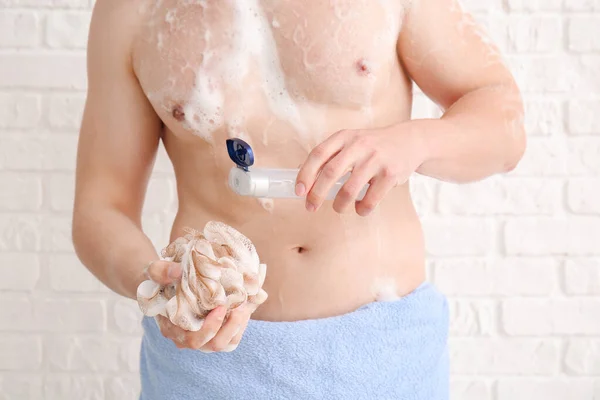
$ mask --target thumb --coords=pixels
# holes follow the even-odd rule
[[[169,284],[181,278],[182,274],[182,269],[180,263],[162,260],[158,260],[153,262],[148,266],[146,270],[146,274],[148,278],[157,283],[163,285]]]

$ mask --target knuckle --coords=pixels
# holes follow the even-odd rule
[[[218,330],[210,329],[211,330],[207,330],[202,337],[204,343],[205,343],[214,339],[217,334]]]
[[[366,149],[370,147],[370,141],[368,137],[364,136],[355,135],[352,142],[353,145],[363,149]]]
[[[343,129],[338,132],[339,135],[347,137],[351,136],[355,136],[357,133],[357,131],[356,130],[348,129]]]
[[[151,262],[148,268],[148,271],[156,275],[161,275],[165,273],[167,268],[168,262],[167,262],[163,260],[156,260],[152,262]]]
[[[195,333],[193,334],[189,334],[185,336],[184,340],[184,344],[191,347],[198,348],[202,346],[204,344],[203,337]]]
[[[213,331],[206,331],[203,333],[188,336],[187,340],[187,344],[196,349],[202,348],[205,344],[211,340],[214,335]]]
[[[381,176],[385,179],[392,179],[395,177],[395,173],[393,169],[391,167],[387,166],[386,166],[382,168],[381,172]]]
[[[371,200],[367,200],[362,203],[361,206],[364,210],[368,212],[372,211],[375,207],[376,206],[376,202],[375,201],[370,199]]]
[[[222,351],[226,344],[222,343],[223,342],[216,340],[218,341],[212,341],[207,344],[205,345],[207,346],[204,347],[213,352],[217,352]]]
[[[190,338],[189,336],[188,338],[186,338],[183,344],[187,347],[194,349],[199,349],[201,348],[203,344],[198,338],[194,337]]]
[[[242,333],[246,326],[240,323],[236,325],[234,330],[233,333],[233,337],[237,337],[241,332]]]
[[[202,328],[205,332],[213,331],[217,331],[223,323],[225,319],[225,316],[222,317],[218,316],[208,316],[210,317],[206,318],[205,322]]]
[[[323,168],[323,169],[322,173],[325,178],[330,179],[334,179],[336,178],[338,173],[338,169],[334,165],[330,164]]]
[[[367,157],[368,163],[370,163],[370,165],[381,165],[383,160],[382,159],[381,153],[375,150],[371,149],[367,146],[366,146],[365,150]]]
[[[324,146],[322,144],[317,146],[312,150],[312,154],[315,158],[320,159],[324,158],[326,154],[326,150]]]
[[[345,198],[350,198],[355,197],[358,191],[358,187],[356,184],[352,183],[347,183],[341,188],[339,193]]]
[[[233,320],[236,324],[236,325],[240,325],[240,324],[248,319],[250,315],[248,311],[249,310],[241,309],[235,313]]]
[[[323,197],[315,193],[313,193],[311,192],[307,199],[311,204],[317,205],[322,203],[324,199]]]

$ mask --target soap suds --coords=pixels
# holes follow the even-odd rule
[[[344,1],[342,2],[338,0],[331,0],[330,3],[333,7],[335,16],[338,20],[343,21],[347,19],[352,15],[354,10],[353,5],[351,1]]]
[[[243,3],[235,2],[236,25],[239,29],[238,40],[238,51],[245,49],[251,55],[256,57],[262,73],[262,88],[273,114],[282,120],[288,122],[304,139],[308,132],[307,128],[301,117],[296,104],[288,92],[285,81],[285,76],[282,70],[275,40],[267,19],[259,5],[257,0],[248,0]]]
[[[212,142],[212,133],[224,124],[223,113],[224,99],[220,84],[214,81],[201,70],[196,75],[196,81],[194,89],[190,98],[184,107],[185,119],[188,129],[192,130],[209,142]]]
[[[185,76],[177,82],[180,94],[166,93],[165,99],[181,103],[184,127],[205,140],[212,143],[214,133],[223,129],[230,135],[236,131],[248,132],[247,124],[256,113],[268,115],[263,126],[254,124],[264,144],[272,142],[268,137],[276,132],[269,126],[274,123],[278,130],[293,130],[297,133],[291,139],[309,151],[322,140],[322,135],[327,134],[328,106],[316,111],[317,106],[332,104],[359,106],[366,125],[374,121],[373,103],[377,83],[387,75],[381,73],[383,66],[389,64],[388,57],[395,57],[394,47],[400,27],[403,5],[396,0],[358,1],[330,1],[331,22],[320,28],[311,25],[305,13],[292,9],[286,14],[262,5],[258,0],[239,2],[214,3],[195,0],[182,0],[170,9],[162,9],[163,13],[157,21],[163,26],[159,32],[155,31],[151,37],[165,58],[173,59],[171,76],[179,77],[182,71],[173,66],[188,62]],[[193,29],[194,47],[185,54],[178,54],[179,49],[168,29]],[[382,20],[369,35],[362,35],[359,23],[366,8],[372,10],[373,17]],[[329,84],[323,94],[313,93],[306,86],[309,80],[316,84]],[[285,47],[285,36],[296,43],[296,54]],[[325,121],[322,127],[318,125],[311,111],[320,113],[317,117]],[[200,20],[196,26],[189,26],[195,13]],[[234,110],[239,121],[231,122]],[[172,113],[172,103],[167,113]],[[300,64],[304,64],[304,73]]]
[[[159,32],[157,35],[157,48],[160,50],[162,50],[164,46],[164,36],[162,32]]]
[[[387,301],[392,301],[400,298],[395,280],[393,278],[385,277],[380,278],[376,278],[373,283],[372,288],[372,292],[377,302],[378,301],[384,302]]]
[[[267,18],[257,0],[250,0],[243,2],[231,2],[233,16],[228,33],[230,40],[225,47],[214,39],[209,25],[204,28],[201,65],[194,69],[195,81],[184,108],[186,128],[211,143],[213,132],[230,123],[230,110],[240,105],[229,106],[229,95],[225,95],[227,90],[251,91],[253,84],[243,80],[251,73],[257,75],[257,84],[264,96],[270,111],[278,119],[287,123],[306,141],[309,130],[301,116],[296,103],[287,90],[285,76],[280,64],[278,49],[271,29],[280,26],[279,20]],[[169,11],[165,18],[166,22],[172,25],[177,19],[173,11]],[[235,125],[245,124],[246,115],[242,112],[237,118],[241,121]]]
[[[468,43],[466,37],[474,35],[486,49],[488,58],[483,66],[485,68],[495,64],[500,64],[507,65],[506,60],[488,33],[484,26],[475,19],[473,15],[464,9],[459,0],[453,0],[448,10],[449,12],[448,18],[458,19],[456,26],[458,30],[458,35],[460,38],[460,42],[451,43],[452,48],[457,48]],[[420,60],[414,60],[412,61],[420,65],[431,57],[435,57],[436,53],[448,51],[447,43],[442,43],[430,48]],[[420,1],[415,0],[410,3],[415,12],[419,12]]]
[[[269,198],[258,198],[257,200],[262,207],[267,211],[270,213],[272,213],[274,209],[274,200]]]
[[[271,117],[266,125],[263,130],[262,135],[262,144],[265,146],[267,146],[269,141],[268,142],[268,137],[270,129],[272,125],[275,121],[275,117]]]

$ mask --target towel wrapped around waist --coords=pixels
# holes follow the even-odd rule
[[[352,312],[335,317],[289,322],[274,322],[251,320],[237,349],[232,352],[210,353],[177,348],[172,342],[162,336],[153,318],[145,317],[140,366],[142,389],[140,400],[244,399],[249,400],[291,399],[296,400],[329,399],[392,400],[448,400],[449,368],[447,343],[449,318],[446,298],[431,284],[426,282],[408,295],[396,300],[370,303]]]

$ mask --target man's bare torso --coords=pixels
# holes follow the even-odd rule
[[[348,312],[380,296],[405,295],[424,280],[424,254],[421,227],[411,201],[408,184],[395,188],[369,217],[336,213],[329,202],[316,213],[307,213],[301,200],[261,200],[237,196],[227,186],[227,175],[232,165],[225,148],[225,138],[238,136],[249,142],[255,151],[256,166],[295,168],[304,161],[310,149],[338,130],[380,127],[410,118],[411,98],[410,82],[398,61],[396,44],[407,2],[402,0],[260,1],[140,1],[140,31],[133,49],[133,65],[141,87],[164,124],[163,141],[174,166],[178,185],[179,209],[172,231],[172,238],[180,236],[184,227],[201,228],[209,220],[220,220],[238,229],[253,241],[263,262],[268,266],[264,288],[270,297],[252,316],[259,319],[290,320],[330,316]]]

